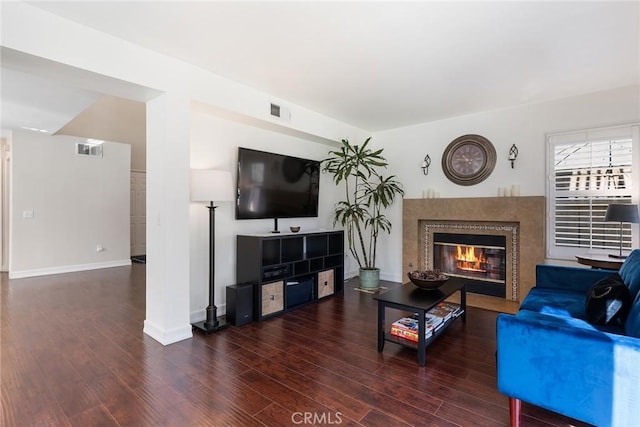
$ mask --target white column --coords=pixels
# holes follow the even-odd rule
[[[189,265],[189,176],[190,154],[190,100],[174,93],[166,93],[148,102],[147,107],[147,251],[146,278],[146,317],[143,332],[165,345],[192,337],[190,321],[189,292],[190,288]]]

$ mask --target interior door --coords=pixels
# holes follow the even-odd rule
[[[146,172],[137,172],[131,171],[131,200],[130,204],[131,224],[131,256],[146,255]]]
[[[8,141],[4,138],[0,138],[0,271],[8,271],[9,239],[9,197],[10,161]]]

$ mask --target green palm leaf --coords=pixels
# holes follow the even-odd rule
[[[368,137],[361,145],[353,145],[346,139],[342,139],[340,149],[329,152],[329,157],[322,161],[322,171],[332,174],[333,180],[336,185],[343,184],[345,192],[344,200],[339,201],[335,207],[333,226],[339,224],[345,228],[349,249],[361,268],[374,268],[377,240],[380,231],[391,233],[391,223],[381,211],[392,205],[396,198],[405,195],[402,186],[393,175],[385,177],[380,173],[389,165],[383,154],[383,149],[371,150],[369,146],[372,137]]]

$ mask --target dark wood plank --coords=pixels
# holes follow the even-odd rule
[[[351,420],[359,420],[369,411],[369,407],[358,400],[347,395],[337,393],[332,389],[314,381],[310,378],[303,375],[299,375],[294,371],[279,363],[271,359],[250,351],[241,351],[236,356],[252,364],[253,368],[294,390]]]
[[[371,295],[354,290],[358,281],[346,281],[344,295],[332,297],[269,320],[230,328],[208,336],[197,334],[192,338],[165,347],[141,332],[145,316],[145,264],[135,264],[129,267],[11,280],[0,273],[0,369],[1,425],[111,426],[122,425],[243,426],[325,425],[330,421],[340,425],[369,426],[410,425],[455,426],[500,426],[509,423],[508,399],[495,389],[495,312],[469,308],[466,325],[458,321],[427,350],[427,366],[418,367],[415,351],[387,342],[383,353],[377,353],[376,304]],[[549,427],[584,424],[523,403],[521,425]],[[46,316],[46,322],[34,322],[34,312]],[[401,317],[404,313],[390,309],[387,318]],[[389,288],[398,284],[383,282]]]
[[[88,426],[103,427],[115,427],[119,425],[107,410],[101,405],[86,410],[71,417],[70,418],[70,422],[73,427],[84,427]]]

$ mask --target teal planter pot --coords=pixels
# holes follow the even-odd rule
[[[359,273],[360,283],[360,288],[370,290],[375,290],[379,288],[379,284],[380,268],[375,268],[373,269],[360,269]]]

